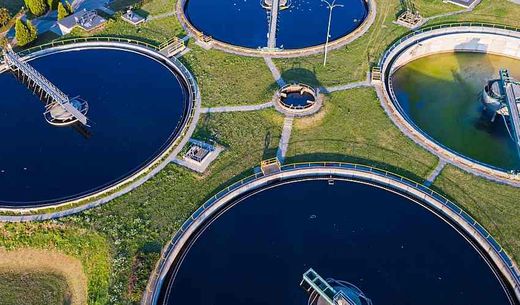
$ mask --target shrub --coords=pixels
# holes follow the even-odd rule
[[[37,33],[36,29],[29,20],[25,22],[20,19],[16,20],[15,29],[16,34],[15,35],[17,42],[19,46],[24,46],[29,44],[34,41],[37,37]]]
[[[40,16],[45,14],[48,10],[48,8],[46,0],[24,0],[25,3],[27,7],[32,14],[36,16]]]
[[[11,17],[9,11],[5,8],[0,8],[0,27],[7,25],[10,20]]]
[[[58,20],[60,20],[68,16],[73,13],[73,10],[71,5],[67,1],[64,6],[61,1],[60,3],[59,1],[58,8]]]

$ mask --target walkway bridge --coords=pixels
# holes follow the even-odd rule
[[[64,123],[59,125],[69,124],[78,121],[87,127],[87,118],[85,113],[88,108],[85,101],[81,101],[77,98],[71,99],[30,65],[22,60],[12,49],[8,44],[3,50],[4,60],[9,69],[15,73],[20,80],[28,85],[29,89],[32,87],[34,94],[38,93],[41,100],[46,103],[46,116]],[[82,112],[78,108],[83,108]],[[53,123],[47,119],[51,124]]]
[[[509,116],[508,123],[509,121],[509,128],[511,137],[517,146],[517,151],[520,156],[520,112],[518,108],[520,103],[520,95],[519,93],[520,83],[511,78],[509,74],[508,70],[502,69],[500,72],[500,92],[503,98],[503,101],[506,105],[508,110]]]
[[[304,288],[310,295],[316,294],[323,298],[327,304],[332,305],[359,305],[358,303],[341,291],[335,289],[325,280],[317,273],[311,268],[303,274],[303,278],[300,286]]]
[[[278,19],[278,15],[280,7],[280,0],[272,0],[272,5],[270,11],[271,15],[270,16],[269,25],[268,40],[267,47],[270,49],[275,49],[276,47],[276,39],[277,31]]]

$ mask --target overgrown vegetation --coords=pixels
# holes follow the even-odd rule
[[[62,275],[51,273],[39,273],[35,272],[27,273],[18,273],[4,272],[0,271],[0,298],[2,305],[17,305],[24,304],[39,305],[70,304],[70,293],[66,282]]]
[[[111,271],[111,263],[115,263],[111,260],[110,249],[104,237],[90,230],[83,229],[71,224],[61,224],[54,222],[47,222],[43,223],[5,224],[0,224],[0,247],[11,250],[28,247],[39,249],[43,249],[54,250],[76,258],[80,260],[88,280],[88,296],[89,304],[107,304],[109,300],[109,279]],[[55,305],[51,303],[47,305]]]

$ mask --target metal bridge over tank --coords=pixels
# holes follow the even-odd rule
[[[269,25],[268,40],[267,47],[270,49],[275,49],[276,47],[276,39],[278,20],[278,15],[280,7],[280,0],[272,0],[272,5],[271,5]]]
[[[33,92],[39,95],[40,99],[46,103],[46,111],[45,116],[53,120],[55,119],[63,123],[58,123],[55,125],[66,125],[78,121],[87,127],[87,118],[85,113],[88,108],[85,101],[81,101],[77,98],[71,99],[64,93],[36,70],[30,65],[22,60],[12,49],[8,44],[3,50],[4,60],[9,69],[13,71],[21,80],[29,85],[29,88],[33,87]],[[51,124],[52,122],[48,120]]]
[[[344,293],[333,288],[330,284],[311,268],[303,274],[303,278],[300,286],[304,288],[309,294],[317,293],[327,304],[332,305],[359,305],[358,303]]]
[[[517,146],[517,151],[520,156],[520,112],[518,108],[518,104],[520,104],[520,96],[518,88],[520,88],[520,83],[511,78],[507,69],[501,69],[499,73],[500,73],[500,92],[503,98],[503,103],[505,103],[507,107],[509,115],[509,128],[511,137]]]

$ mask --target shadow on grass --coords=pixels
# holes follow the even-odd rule
[[[343,162],[359,164],[371,166],[379,169],[388,171],[405,177],[419,183],[423,183],[425,180],[424,178],[406,169],[397,166],[391,165],[385,162],[366,158],[364,157],[340,154],[336,153],[308,153],[310,154],[305,154],[288,157],[286,159],[286,164],[305,162],[321,162],[325,161],[336,162]]]
[[[288,83],[303,83],[312,86],[316,88],[321,86],[320,82],[317,78],[315,71],[312,71],[305,68],[299,67],[300,63],[296,63],[291,69],[285,70],[281,72],[281,77]]]

